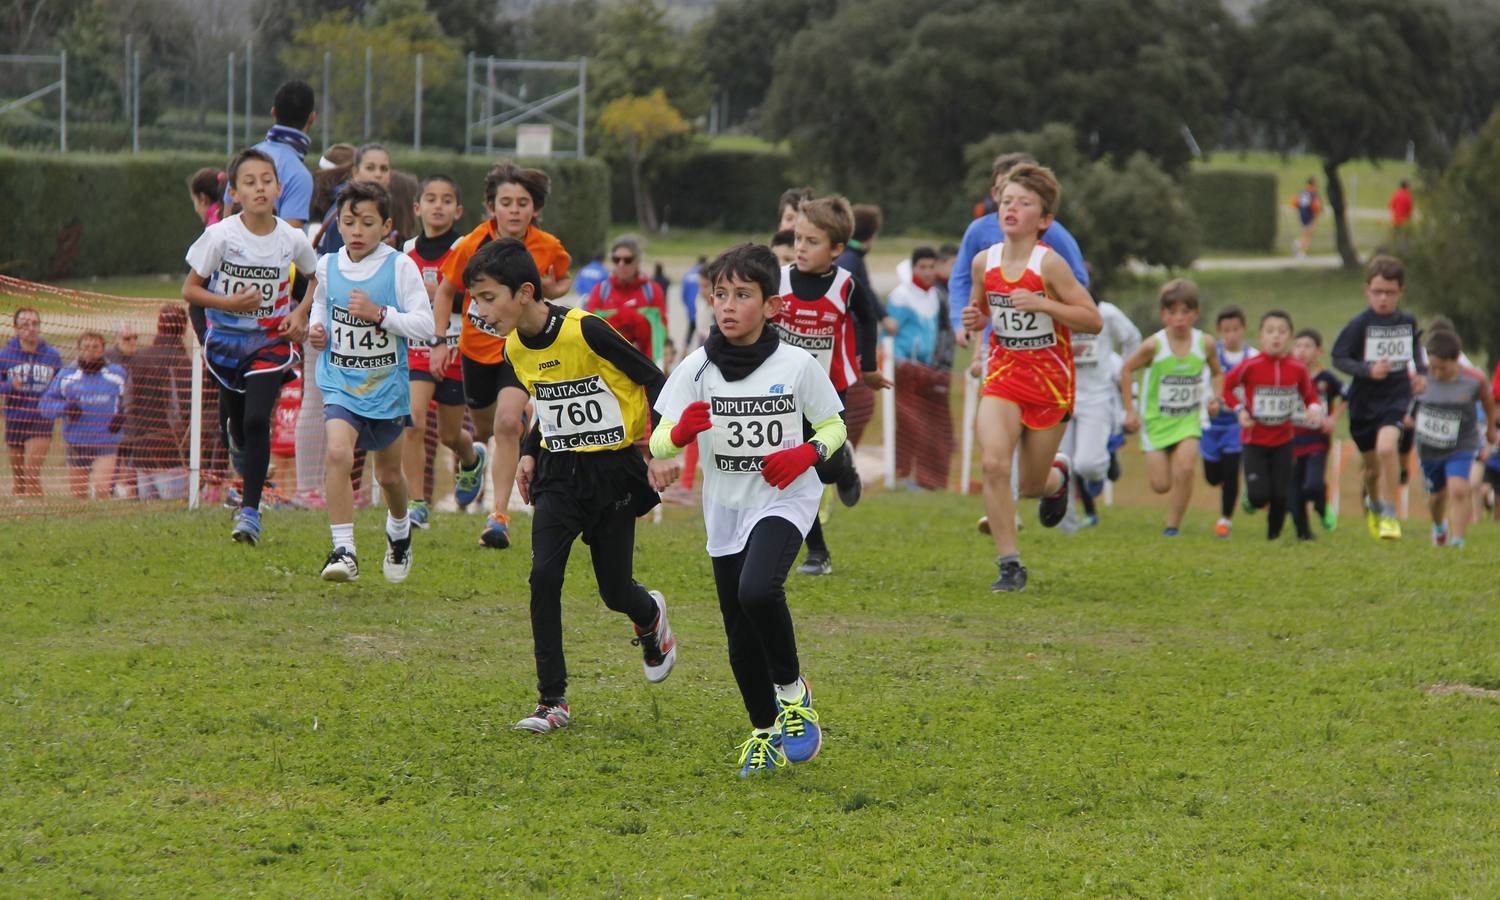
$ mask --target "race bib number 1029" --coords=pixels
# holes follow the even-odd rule
[[[230,314],[255,319],[269,318],[277,314],[283,286],[281,267],[242,265],[225,261],[221,264],[219,272],[219,284],[225,296],[232,296],[248,289],[257,290],[261,296],[259,306],[248,312],[238,312]]]

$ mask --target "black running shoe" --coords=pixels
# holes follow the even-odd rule
[[[1022,590],[1026,587],[1028,571],[1019,561],[1008,561],[999,564],[999,576],[991,588],[992,592],[1017,592]]]
[[[845,480],[841,480],[837,485],[837,494],[842,504],[847,507],[853,507],[860,501],[862,494],[862,481],[857,471],[851,467],[849,474]]]
[[[816,576],[830,575],[832,571],[830,555],[826,552],[808,551],[803,563],[797,570],[800,574]]]
[[[1042,498],[1039,502],[1039,518],[1043,527],[1051,528],[1060,523],[1066,515],[1072,479],[1071,461],[1065,454],[1057,453],[1053,466],[1061,471],[1062,485],[1056,493]]]

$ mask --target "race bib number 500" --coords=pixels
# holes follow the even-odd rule
[[[624,419],[618,399],[598,375],[575,380],[534,383],[535,396],[542,435],[550,451],[573,450],[594,447],[610,447],[624,443],[626,435]]]
[[[802,440],[801,413],[795,396],[781,394],[748,397],[714,397],[711,402],[711,414],[715,468],[719,471],[751,473],[763,470],[765,455],[799,444]]]
[[[1385,361],[1395,365],[1405,364],[1413,359],[1413,333],[1412,326],[1407,324],[1392,326],[1368,326],[1366,330],[1364,354],[1364,361],[1371,363]]]
[[[1049,347],[1057,344],[1053,318],[1046,313],[1022,311],[1012,307],[1011,295],[992,292],[987,294],[995,338],[1005,348],[1015,350],[1028,350]]]

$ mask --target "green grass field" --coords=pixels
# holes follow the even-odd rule
[[[326,549],[326,522],[314,512],[268,513],[266,543],[253,551],[228,543],[224,511],[0,523],[11,560],[0,635],[0,880],[7,896],[368,896],[797,894],[1024,895],[1490,896],[1500,890],[1493,813],[1500,796],[1497,768],[1500,672],[1493,567],[1500,529],[1478,526],[1467,552],[1439,551],[1414,538],[1379,546],[1351,524],[1309,546],[1258,540],[1251,519],[1227,545],[1194,530],[1169,545],[1157,537],[1158,509],[1107,509],[1105,525],[1070,538],[1029,525],[1021,534],[1033,582],[1022,596],[990,596],[991,550],[972,530],[976,499],[876,494],[831,525],[836,575],[790,583],[802,655],[827,727],[824,752],[811,764],[748,783],[737,778],[732,752],[747,724],[730,676],[698,516],[685,508],[639,530],[637,576],[669,597],[682,655],[672,679],[648,690],[624,622],[597,600],[583,547],[573,557],[565,599],[575,727],[543,738],[509,730],[533,698],[526,588],[527,536],[503,554],[473,547],[473,519],[445,516],[417,539],[414,577],[398,589],[379,578],[376,514],[360,517],[367,572],[358,585],[326,586],[313,575]],[[1443,693],[1436,685],[1470,685],[1481,694]]]

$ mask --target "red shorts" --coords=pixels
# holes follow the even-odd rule
[[[982,396],[994,397],[1015,403],[1021,409],[1023,425],[1034,430],[1046,430],[1066,421],[1072,412],[1075,396],[1074,374],[1069,360],[1065,363],[1052,358],[1050,351],[1028,351],[1023,354],[992,345],[983,385]]]
[[[410,371],[426,373],[430,372],[430,349],[424,346],[408,345],[408,363]],[[443,380],[462,381],[461,355],[455,343],[450,343],[448,363],[443,373]]]

